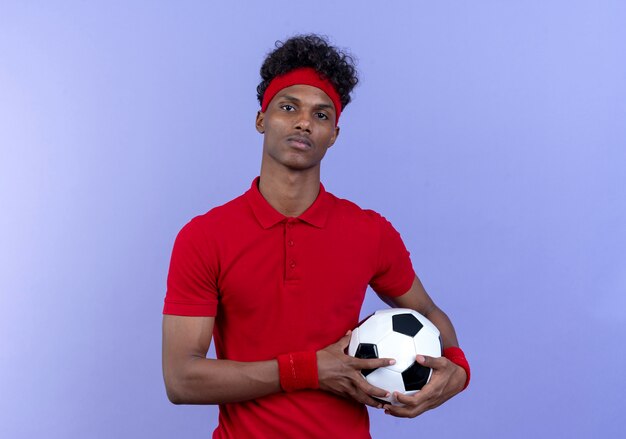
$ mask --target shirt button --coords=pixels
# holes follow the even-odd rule
[[[294,246],[294,242],[295,241],[291,240],[288,242],[289,246],[293,247]]]
[[[296,265],[295,261],[292,260],[290,263],[290,266],[293,270],[296,266]]]

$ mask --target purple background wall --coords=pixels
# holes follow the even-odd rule
[[[160,368],[161,310],[171,246],[177,232],[188,219],[243,192],[259,170],[261,137],[253,130],[259,63],[275,41],[298,32],[321,32],[358,56],[362,82],[342,119],[342,136],[324,160],[323,180],[330,191],[385,214],[402,233],[417,271],[430,293],[452,318],[474,369],[471,388],[449,403],[414,420],[400,420],[372,412],[373,437],[563,437],[615,437],[626,429],[623,413],[626,321],[626,3],[617,1],[431,2],[338,2],[331,6],[290,1],[253,3],[163,2],[13,2],[0,6],[0,438],[54,438],[209,437],[216,422],[215,407],[172,406],[166,399]],[[369,296],[363,314],[384,306]]]

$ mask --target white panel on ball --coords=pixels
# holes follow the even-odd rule
[[[382,389],[389,391],[392,395],[388,398],[378,398],[386,401],[397,404],[396,400],[393,397],[393,391],[408,393],[404,391],[404,384],[400,373],[390,370],[387,368],[379,368],[367,376],[367,381],[371,384]],[[416,392],[408,392],[412,394]]]
[[[355,328],[352,332],[350,341],[348,349],[348,353],[353,356],[357,349],[360,342],[359,331],[360,333],[360,328]]]
[[[379,358],[392,358],[396,360],[396,364],[387,366],[388,369],[401,373],[415,362],[416,353],[413,338],[406,335],[395,332],[391,332],[377,343],[378,353]]]
[[[438,338],[434,336],[432,332],[424,327],[412,340],[416,354],[429,356],[434,357],[441,357],[441,345]],[[437,335],[439,332],[437,330]]]
[[[392,315],[382,315],[377,312],[375,318],[369,318],[359,326],[359,338],[362,343],[370,343],[375,344],[388,334],[392,332]]]

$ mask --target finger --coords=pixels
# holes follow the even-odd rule
[[[372,407],[380,409],[383,407],[384,403],[376,400],[369,394],[361,389],[357,386],[351,394],[352,398],[362,403]],[[390,394],[388,392],[384,391],[382,392],[387,394],[382,396],[390,397]]]
[[[383,407],[386,414],[398,417],[405,417],[412,418],[420,415],[426,411],[432,408],[429,399],[420,399],[416,397],[420,392],[412,397],[395,392],[394,393],[394,399],[399,403],[405,405],[397,405],[387,404]]]
[[[413,407],[403,406],[397,406],[389,404],[385,404],[383,408],[385,413],[392,416],[406,418],[412,418],[418,416],[423,413],[425,409]]]
[[[365,395],[362,402],[367,405],[374,408],[381,409],[382,409],[384,404],[368,395]]]
[[[395,364],[397,360],[390,358],[363,359],[355,358],[352,364],[352,366],[359,370],[368,369],[375,369],[380,367],[384,367]]]
[[[411,412],[410,410],[403,406],[396,406],[389,404],[387,404],[383,406],[384,412],[385,414],[397,417],[401,417],[406,418],[413,417]]]
[[[394,396],[397,401],[408,407],[413,407],[419,410],[420,413],[440,406],[447,399],[442,399],[435,389],[435,388],[426,385],[422,390],[411,396],[398,393],[399,392],[394,392]]]
[[[435,369],[439,369],[445,367],[446,367],[448,360],[444,357],[433,357],[422,355],[416,355],[416,361],[423,366]]]
[[[406,395],[398,392],[394,392],[394,396],[397,401],[402,404],[406,406],[415,407],[425,402],[428,398],[427,394],[422,391],[420,391],[412,395]]]
[[[361,377],[357,384],[361,391],[368,395],[380,398],[391,398],[391,393],[387,390],[377,387],[371,384]]]

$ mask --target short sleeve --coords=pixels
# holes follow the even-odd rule
[[[216,316],[218,298],[217,285],[217,276],[218,268],[217,251],[207,238],[199,216],[185,225],[177,235],[173,248],[167,280],[167,290],[164,302],[163,314],[168,314],[186,316]]]
[[[392,225],[392,224],[383,217],[378,214],[380,235],[377,269],[373,277],[370,281],[370,285],[376,293],[394,297],[400,296],[408,291],[411,287],[415,278],[415,273],[410,259],[410,255],[403,242],[400,235]]]

